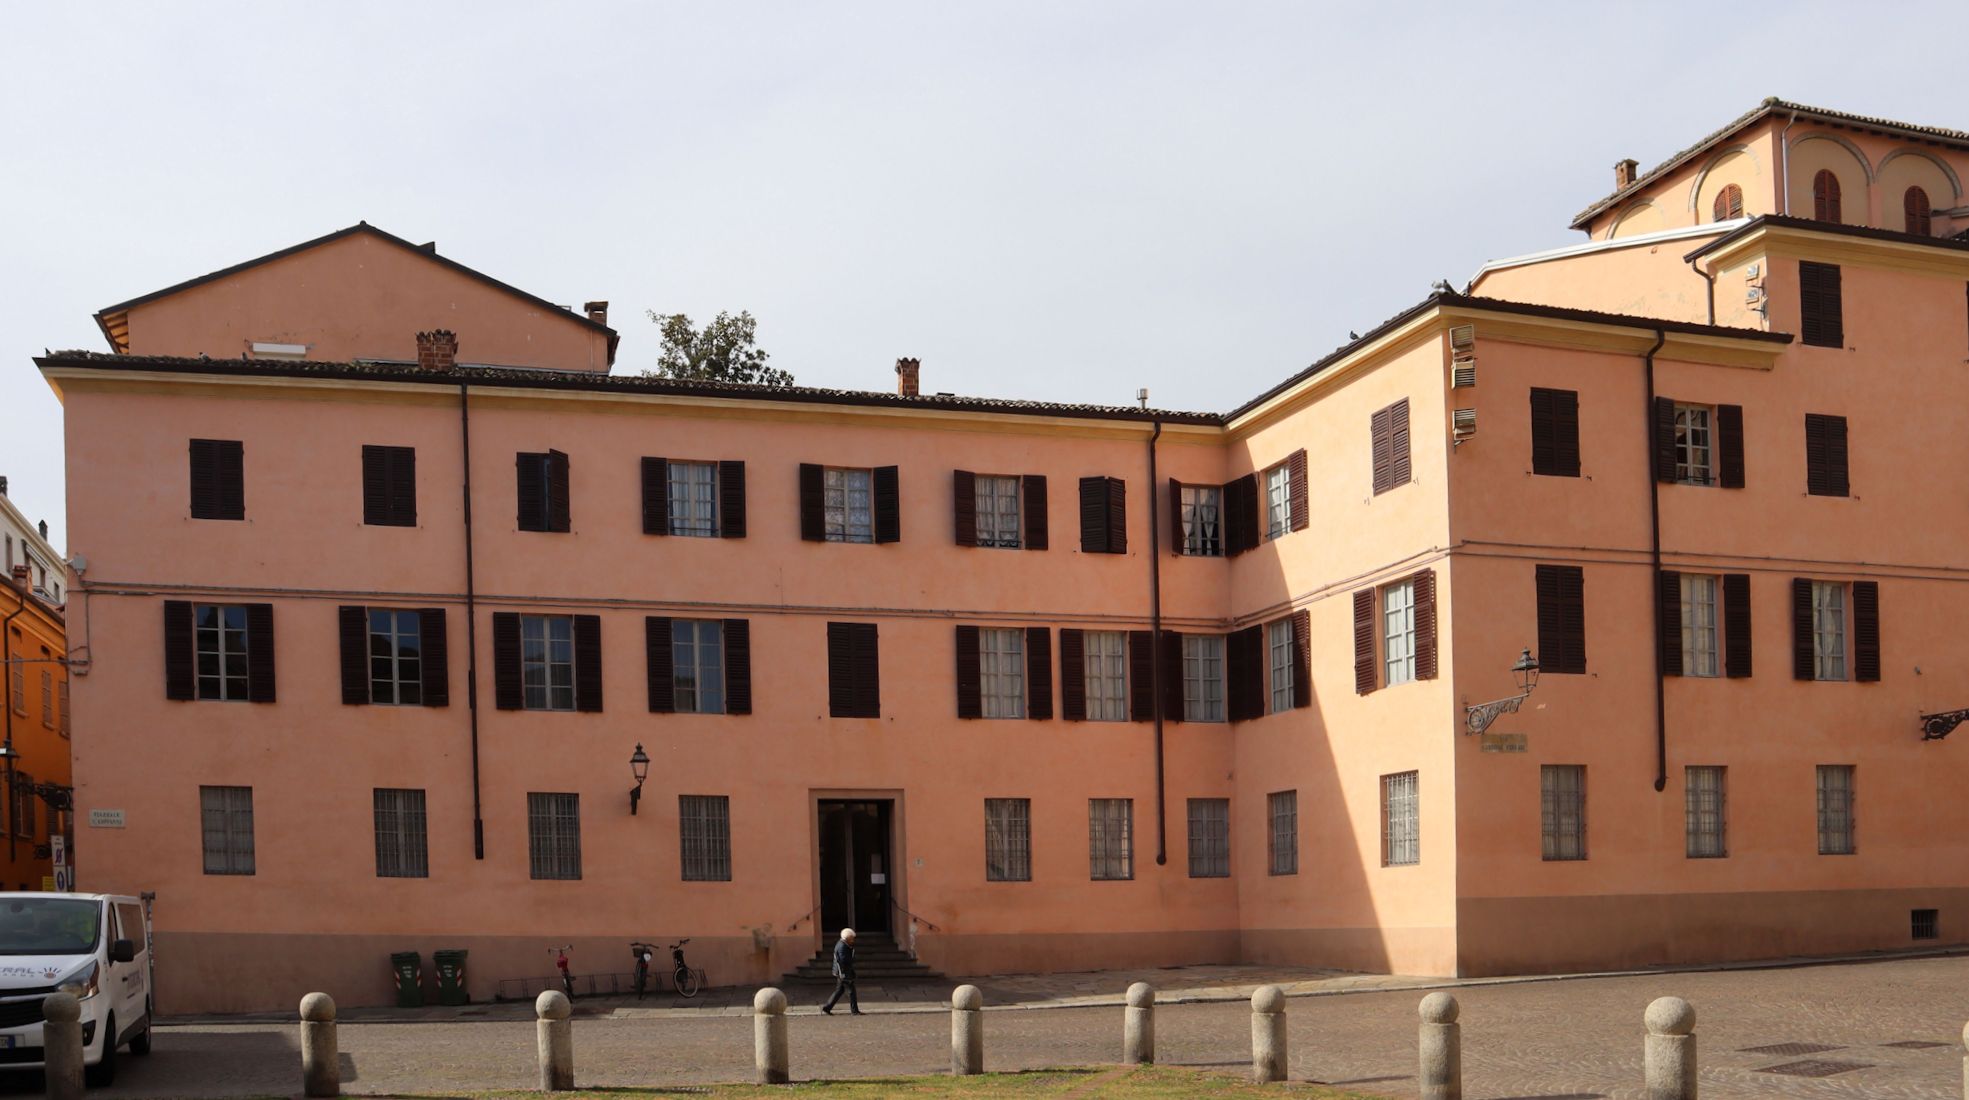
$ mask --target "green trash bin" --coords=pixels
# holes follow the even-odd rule
[[[439,994],[438,1003],[447,1006],[466,1005],[469,1001],[466,989],[466,964],[468,952],[464,950],[441,950],[434,953],[434,960],[438,978]]]
[[[391,967],[396,990],[396,1003],[398,1007],[420,1007],[424,1004],[421,976],[421,955],[416,952],[401,952],[390,955]]]

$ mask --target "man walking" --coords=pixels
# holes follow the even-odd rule
[[[843,928],[833,952],[832,971],[837,980],[836,989],[820,1010],[825,1014],[830,1014],[844,993],[848,996],[853,1016],[863,1014],[859,1008],[854,965],[856,932],[851,928]]]

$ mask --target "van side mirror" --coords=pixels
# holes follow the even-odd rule
[[[135,957],[135,948],[132,941],[125,939],[120,939],[113,942],[110,948],[109,955],[110,961],[114,963],[126,963],[133,962]]]

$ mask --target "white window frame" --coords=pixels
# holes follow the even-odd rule
[[[979,628],[980,694],[983,718],[1021,719],[1026,716],[1026,693],[1025,630],[1018,628]]]
[[[1270,679],[1270,713],[1280,713],[1293,709],[1296,671],[1294,656],[1294,634],[1292,620],[1288,617],[1266,625]]]
[[[551,792],[528,792],[528,826],[530,877],[535,880],[578,880],[582,878],[579,797],[577,793]]]
[[[1086,718],[1091,721],[1127,721],[1129,716],[1129,701],[1127,671],[1127,633],[1122,631],[1086,631],[1084,635],[1083,668]]]
[[[1582,861],[1587,859],[1586,767],[1582,765],[1542,765],[1541,770],[1541,851],[1543,861]]]
[[[1686,857],[1692,859],[1726,858],[1727,853],[1727,768],[1720,766],[1689,765],[1685,767]]]
[[[1229,798],[1191,798],[1187,803],[1188,874],[1190,878],[1229,878],[1231,871]]]
[[[1380,590],[1382,614],[1382,667],[1385,686],[1389,687],[1416,680],[1416,629],[1414,580],[1408,579],[1384,586]]]
[[[1856,768],[1852,765],[1817,765],[1817,784],[1818,851],[1820,855],[1851,855],[1856,853]]]
[[[826,467],[823,472],[823,508],[825,540],[831,542],[874,543],[873,490],[873,470],[869,468]]]
[[[718,484],[718,465],[714,462],[680,461],[672,460],[667,463],[666,494],[668,505],[667,525],[670,535],[690,537],[717,537],[719,533]]]
[[[727,795],[679,795],[680,872],[682,881],[728,882],[732,880],[730,801]]]
[[[1715,485],[1714,411],[1712,406],[1677,403],[1675,407],[1675,429],[1676,482],[1684,484]]]
[[[1090,879],[1096,881],[1124,881],[1133,879],[1132,798],[1108,799],[1094,798],[1089,800],[1089,827]]]
[[[1184,537],[1181,553],[1188,556],[1222,556],[1224,552],[1223,492],[1222,486],[1183,484],[1180,493],[1181,520]]]
[[[426,793],[423,789],[374,788],[373,794],[376,864],[376,876],[382,878],[429,878]]]
[[[521,615],[521,661],[523,708],[527,710],[575,711],[575,662],[572,615]]]
[[[672,619],[672,670],[673,708],[676,713],[722,714],[726,712],[724,625],[722,620]]]
[[[1031,882],[1031,819],[1030,798],[986,798],[985,803],[985,822],[986,882]]]
[[[1382,866],[1387,867],[1419,865],[1420,859],[1419,817],[1419,771],[1410,771],[1381,776],[1382,840]]]
[[[1289,465],[1281,463],[1264,472],[1267,509],[1267,539],[1279,539],[1291,531],[1291,477]]]
[[[256,875],[252,788],[233,786],[200,786],[204,874],[212,875]]]
[[[380,705],[422,705],[422,668],[421,613],[414,610],[372,607],[367,610],[369,642],[369,693],[371,702]],[[403,648],[406,638],[412,643],[413,655],[405,656]]]
[[[977,546],[1014,549],[1021,548],[1021,515],[1023,480],[1016,476],[977,475],[974,479],[975,542]]]
[[[1271,792],[1268,796],[1268,815],[1269,831],[1268,850],[1269,874],[1274,876],[1298,874],[1298,833],[1297,790]]]
[[[1225,637],[1220,635],[1184,633],[1182,637],[1182,660],[1184,720],[1192,722],[1221,722],[1225,720]]]
[[[1847,639],[1849,635],[1847,613],[1848,603],[1846,585],[1842,582],[1815,581],[1811,581],[1812,589],[1814,652],[1814,678],[1823,681],[1843,681],[1849,678]]]
[[[245,605],[195,604],[194,609],[195,669],[196,697],[201,700],[244,701],[249,699],[251,642]],[[216,613],[215,625],[207,626],[204,621],[208,611]],[[206,673],[208,656],[217,672]],[[207,681],[215,682],[208,692]]]
[[[1682,671],[1685,676],[1716,677],[1721,675],[1719,595],[1719,577],[1715,575],[1685,573],[1680,575]]]

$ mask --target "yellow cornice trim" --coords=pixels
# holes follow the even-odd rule
[[[1874,268],[1957,278],[1969,277],[1969,251],[1942,249],[1911,242],[1861,237],[1789,226],[1762,225],[1702,259],[1704,266],[1712,270],[1732,268],[1762,255],[1772,254]]]

